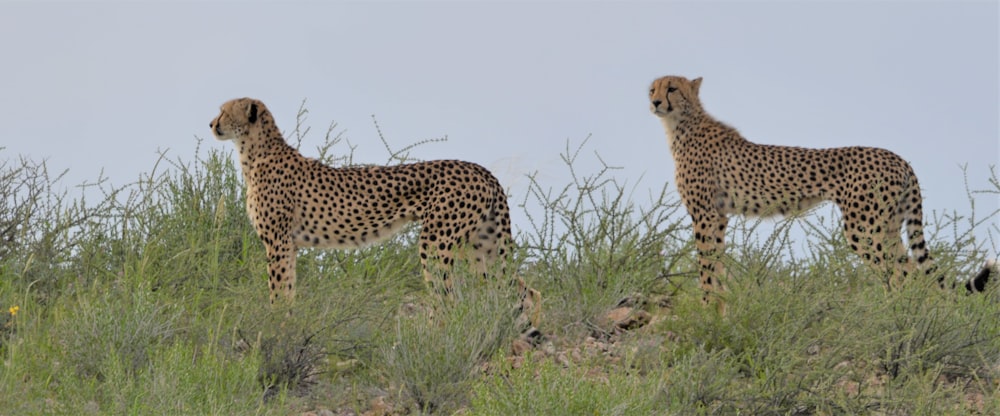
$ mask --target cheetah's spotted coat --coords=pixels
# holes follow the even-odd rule
[[[409,222],[420,222],[419,251],[425,279],[432,280],[431,267],[439,268],[446,288],[450,288],[448,272],[459,255],[473,263],[479,272],[486,274],[493,262],[508,259],[512,241],[508,207],[504,188],[490,172],[477,164],[454,160],[441,160],[393,166],[333,168],[304,156],[285,142],[272,115],[262,102],[247,97],[226,102],[209,126],[218,140],[233,140],[238,150],[243,175],[247,188],[246,209],[256,231],[266,247],[271,303],[280,297],[293,298],[296,286],[296,249],[302,247],[337,248],[358,248],[387,239]],[[518,279],[522,293],[522,308],[534,308],[541,296]]]
[[[870,264],[885,272],[890,286],[898,285],[903,278],[918,268],[929,274],[935,269],[924,240],[921,191],[915,173],[906,161],[888,150],[868,147],[851,147],[820,149],[755,144],[743,138],[737,130],[716,120],[705,111],[698,96],[702,78],[691,80],[676,76],[665,76],[654,81],[649,90],[650,110],[662,120],[676,167],[675,182],[683,202],[692,218],[700,266],[700,284],[705,293],[704,301],[724,288],[720,279],[724,272],[720,259],[729,216],[736,214],[759,216],[792,214],[804,211],[824,201],[833,201],[842,212],[843,232],[852,249]],[[966,283],[969,290],[982,290],[990,270]],[[901,232],[905,226],[909,246],[903,244]]]

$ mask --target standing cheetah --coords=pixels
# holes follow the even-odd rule
[[[909,164],[896,154],[884,149],[865,147],[818,149],[754,144],[742,137],[737,130],[716,120],[705,111],[698,96],[701,78],[691,80],[676,76],[666,76],[654,81],[649,90],[651,112],[661,119],[676,166],[676,183],[683,202],[692,218],[700,266],[700,282],[705,302],[724,288],[719,279],[725,272],[720,261],[729,214],[758,216],[783,215],[802,212],[824,201],[833,201],[841,211],[844,234],[851,248],[869,264],[886,273],[890,287],[897,285],[917,267],[929,275],[933,270],[933,263],[924,240],[921,191],[915,174]],[[981,291],[989,278],[990,266],[965,285],[969,291]],[[900,236],[903,225],[906,229],[911,258]],[[937,279],[943,285],[943,276]]]
[[[496,260],[509,258],[512,243],[509,213],[504,188],[489,171],[474,163],[452,160],[442,160],[385,167],[379,166],[333,168],[303,156],[284,140],[270,111],[258,100],[243,98],[223,103],[220,114],[209,124],[217,140],[232,140],[237,147],[247,192],[246,208],[257,234],[266,246],[271,304],[282,294],[287,299],[294,298],[296,279],[296,249],[302,247],[337,248],[358,248],[388,239],[410,222],[420,221],[419,253],[425,279],[431,281],[431,266],[441,270],[446,290],[451,287],[448,274],[457,256],[469,260],[484,276]],[[531,309],[536,323],[540,295],[517,278],[521,291],[522,308]]]

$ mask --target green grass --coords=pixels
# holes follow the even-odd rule
[[[1000,293],[995,285],[982,295],[966,296],[916,279],[893,293],[844,245],[835,220],[777,221],[777,231],[758,240],[757,221],[733,221],[725,262],[729,273],[726,316],[701,306],[689,222],[671,187],[620,184],[611,165],[592,173],[577,170],[585,142],[561,155],[573,180],[566,184],[545,184],[532,177],[529,192],[510,198],[531,210],[515,256],[518,274],[544,295],[542,326],[548,342],[524,355],[512,355],[511,344],[517,337],[514,290],[457,271],[455,296],[443,300],[424,284],[415,248],[415,227],[383,245],[355,251],[301,250],[298,263],[299,293],[291,311],[268,307],[264,251],[244,213],[242,180],[228,148],[217,147],[188,161],[163,157],[134,183],[114,188],[100,179],[85,185],[98,200],[71,196],[44,163],[21,159],[0,163],[0,391],[0,414],[296,414],[327,409],[337,415],[362,413],[502,415],[519,414],[648,415],[675,414],[1000,414]],[[931,247],[945,276],[971,276],[994,248],[975,238],[974,230],[996,235],[997,212],[972,217],[942,216],[931,219]],[[652,314],[651,324],[624,333],[605,318],[621,302]],[[319,151],[330,164],[351,163],[352,147],[333,157],[344,143],[332,124]],[[791,256],[791,226],[807,230],[810,250]],[[390,153],[390,163],[406,160],[409,147]],[[303,140],[301,122],[291,136]]]

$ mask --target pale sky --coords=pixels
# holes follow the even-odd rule
[[[66,186],[94,180],[102,170],[116,185],[130,182],[152,169],[159,148],[190,162],[199,136],[205,147],[233,151],[232,144],[214,141],[207,126],[224,100],[246,96],[263,99],[284,131],[292,131],[298,105],[306,98],[313,131],[302,151],[312,156],[326,126],[335,120],[357,150],[355,162],[384,164],[387,155],[370,120],[374,113],[390,143],[399,148],[421,139],[448,136],[449,142],[420,146],[412,155],[424,159],[458,158],[488,166],[510,190],[515,229],[527,229],[518,205],[527,188],[526,174],[539,170],[541,182],[559,190],[569,180],[558,153],[592,135],[577,170],[586,175],[600,168],[595,151],[610,165],[625,167],[613,176],[637,188],[640,199],[673,179],[674,168],[660,122],[648,112],[647,91],[652,79],[669,74],[704,78],[701,101],[712,115],[734,126],[753,142],[820,148],[859,145],[888,148],[912,163],[924,189],[925,211],[969,210],[960,167],[967,164],[971,188],[987,189],[990,167],[1000,163],[999,9],[997,1],[885,2],[804,1],[656,2],[420,2],[37,2],[0,2],[0,147],[0,160],[22,155],[47,160],[51,171],[70,170]],[[995,194],[976,199],[980,215],[999,209]]]

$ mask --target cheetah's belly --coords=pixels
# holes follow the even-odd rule
[[[334,226],[312,226],[305,224],[299,226],[292,232],[292,237],[297,247],[331,248],[338,249],[363,248],[387,240],[402,230],[411,220],[402,218],[378,223],[341,223]]]

